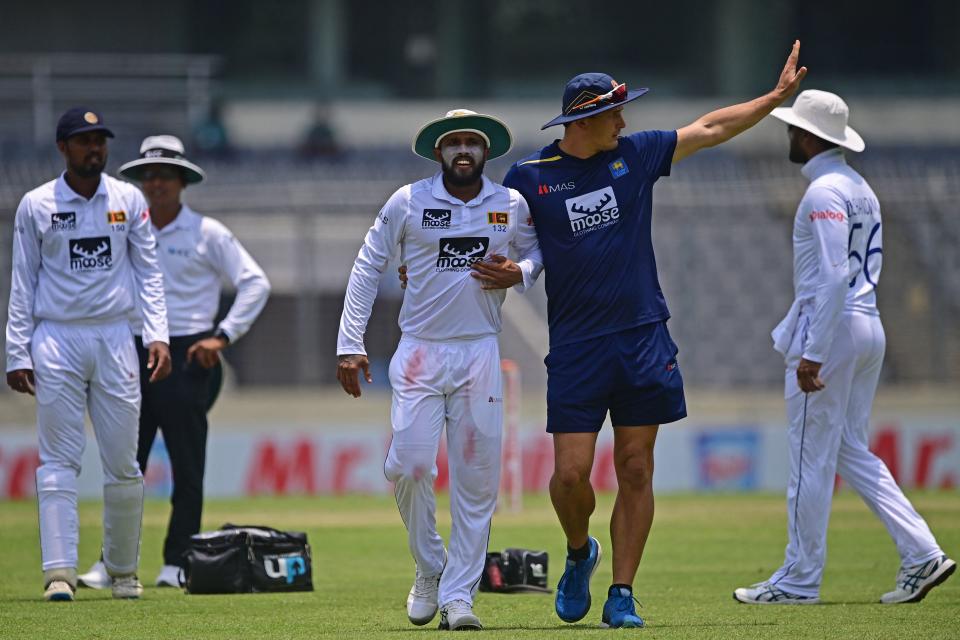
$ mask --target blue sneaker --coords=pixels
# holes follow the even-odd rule
[[[591,606],[590,580],[599,565],[601,557],[601,549],[598,541],[592,537],[588,537],[589,555],[585,560],[576,561],[567,556],[565,571],[558,584],[555,605],[556,614],[564,621],[570,623],[577,622],[586,616]]]
[[[645,626],[643,619],[637,615],[634,604],[636,600],[630,590],[625,588],[611,586],[604,607],[602,617],[602,625],[609,628],[641,628]]]

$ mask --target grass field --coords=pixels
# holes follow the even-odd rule
[[[881,593],[891,589],[899,560],[881,525],[852,494],[843,491],[835,500],[830,530],[828,564],[819,607],[758,607],[735,604],[731,589],[763,579],[780,563],[785,542],[785,509],[782,496],[687,495],[659,497],[653,532],[635,586],[647,629],[610,631],[598,628],[604,593],[610,579],[609,556],[593,580],[594,608],[580,624],[566,625],[554,615],[552,596],[479,594],[475,608],[489,636],[505,638],[575,638],[628,633],[650,638],[831,638],[960,638],[960,578],[954,577],[917,605],[882,606],[876,603]],[[206,528],[215,528],[226,521],[263,524],[308,531],[313,548],[315,592],[278,595],[193,596],[151,586],[158,570],[168,505],[158,501],[147,503],[140,573],[147,588],[141,601],[113,601],[108,592],[81,590],[75,603],[43,603],[34,503],[0,503],[0,638],[65,638],[348,638],[359,637],[410,638],[436,634],[435,624],[415,628],[406,621],[404,601],[414,573],[400,520],[390,497],[343,498],[275,498],[209,502],[205,514]],[[563,557],[563,540],[546,496],[528,496],[523,514],[497,514],[489,547],[495,551],[513,545],[550,551],[550,582],[555,585]],[[955,493],[913,494],[915,505],[925,515],[946,551],[956,558],[960,553],[960,497]],[[100,504],[81,505],[81,571],[97,557]],[[613,497],[600,495],[593,531],[609,550],[606,520]],[[440,527],[445,535],[450,520],[443,515]]]

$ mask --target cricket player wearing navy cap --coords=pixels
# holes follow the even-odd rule
[[[797,67],[800,44],[796,41],[774,90],[751,101],[714,111],[675,131],[645,131],[622,137],[624,104],[645,95],[647,89],[630,90],[604,73],[586,73],[573,78],[565,88],[561,114],[542,127],[564,124],[564,137],[512,166],[503,185],[519,190],[529,204],[544,259],[549,330],[547,431],[554,435],[555,471],[550,483],[551,498],[567,539],[568,557],[556,594],[556,614],[567,623],[583,619],[591,607],[589,582],[600,561],[600,545],[587,529],[596,502],[590,480],[597,435],[609,411],[614,430],[614,462],[619,488],[610,524],[613,551],[613,578],[601,620],[610,627],[640,627],[645,623],[635,612],[632,585],[653,519],[654,501],[652,490],[654,445],[659,425],[684,418],[686,409],[676,347],[667,330],[668,311],[658,280],[651,236],[652,188],[659,178],[670,174],[671,165],[701,149],[725,142],[754,125],[796,91],[807,69]]]
[[[392,440],[383,470],[394,486],[397,504],[408,533],[408,546],[416,562],[415,580],[407,599],[408,619],[417,626],[429,623],[440,609],[440,628],[452,630],[483,628],[471,606],[484,568],[491,521],[499,486],[503,403],[498,338],[506,287],[521,291],[532,285],[542,268],[535,234],[525,200],[517,192],[494,183],[482,175],[486,160],[505,155],[512,143],[507,125],[490,116],[459,108],[423,126],[415,138],[414,153],[440,163],[440,173],[400,188],[390,197],[367,234],[350,274],[338,339],[338,380],[349,395],[361,396],[359,375],[371,382],[363,338],[382,274],[390,259],[403,255],[410,276],[399,318],[402,337],[390,364]],[[451,531],[448,550],[437,530],[433,486],[437,473],[436,458],[444,426],[446,430],[450,478]],[[484,261],[485,273],[473,272],[470,266]],[[506,256],[513,251],[516,264]]]
[[[171,370],[163,282],[144,198],[136,188],[102,173],[107,159],[106,137],[114,137],[99,113],[87,108],[73,108],[64,113],[57,126],[57,146],[67,165],[63,175],[25,194],[17,210],[14,227],[12,280],[6,334],[7,384],[16,391],[36,396],[40,465],[36,472],[42,565],[46,600],[72,601],[77,584],[78,542],[77,483],[84,446],[84,412],[88,408],[100,451],[104,475],[103,555],[115,598],[138,598],[142,591],[137,575],[144,482],[137,461],[137,424],[140,407],[140,368],[127,317],[139,305],[151,383],[163,379]]]
[[[869,418],[880,375],[886,342],[876,298],[883,260],[882,223],[879,200],[865,179],[847,164],[843,150],[862,152],[866,143],[848,123],[849,107],[838,95],[810,89],[799,94],[792,108],[778,108],[770,115],[787,123],[790,161],[803,165],[801,172],[811,182],[797,210],[793,227],[795,300],[783,321],[773,330],[774,348],[785,357],[790,471],[787,494],[788,543],[783,564],[764,582],[734,590],[734,599],[747,604],[817,604],[826,557],[827,526],[837,473],[855,490],[884,525],[897,548],[901,561],[894,589],[879,598],[883,604],[917,602],[956,571],[956,563],[944,554],[927,524],[903,494],[884,462],[868,449]]]

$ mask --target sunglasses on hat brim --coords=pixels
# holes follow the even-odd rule
[[[628,92],[626,83],[622,83],[617,85],[607,93],[597,96],[589,100],[571,107],[568,112],[573,112],[594,105],[615,104],[625,100]]]

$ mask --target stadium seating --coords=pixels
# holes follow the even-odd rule
[[[241,383],[331,383],[333,368],[322,366],[332,355],[343,290],[362,237],[386,198],[399,186],[436,170],[404,149],[351,151],[334,161],[305,162],[285,152],[243,154],[241,160],[203,162],[210,180],[186,193],[194,208],[224,220],[262,264],[274,283],[274,314],[269,310],[250,336],[235,347],[233,357]],[[673,317],[669,325],[681,349],[680,363],[690,384],[717,387],[778,385],[783,378],[779,358],[771,349],[769,333],[792,302],[791,233],[795,208],[807,182],[785,158],[746,158],[710,150],[675,167],[673,177],[661,180],[655,191],[654,239],[662,283]],[[893,381],[918,382],[944,376],[960,379],[960,328],[948,319],[960,310],[960,221],[955,212],[960,195],[960,162],[948,155],[877,151],[854,161],[878,192],[884,213],[885,266],[880,301],[889,336],[887,377]],[[9,239],[13,211],[22,193],[60,171],[59,157],[49,156],[0,162],[0,237]],[[395,320],[400,292],[390,266],[381,293],[387,301],[377,306],[370,326],[386,358],[398,334]],[[523,362],[527,380],[541,381],[540,355],[506,322],[503,352]],[[264,353],[287,354],[297,365],[263,369]],[[546,304],[541,290],[528,297],[544,319]],[[499,179],[510,163],[500,161],[488,168],[490,177]],[[9,241],[0,242],[0,261],[9,265]],[[2,278],[0,292],[5,298],[9,282]],[[284,348],[294,336],[299,347]],[[121,162],[115,150],[110,167]]]

